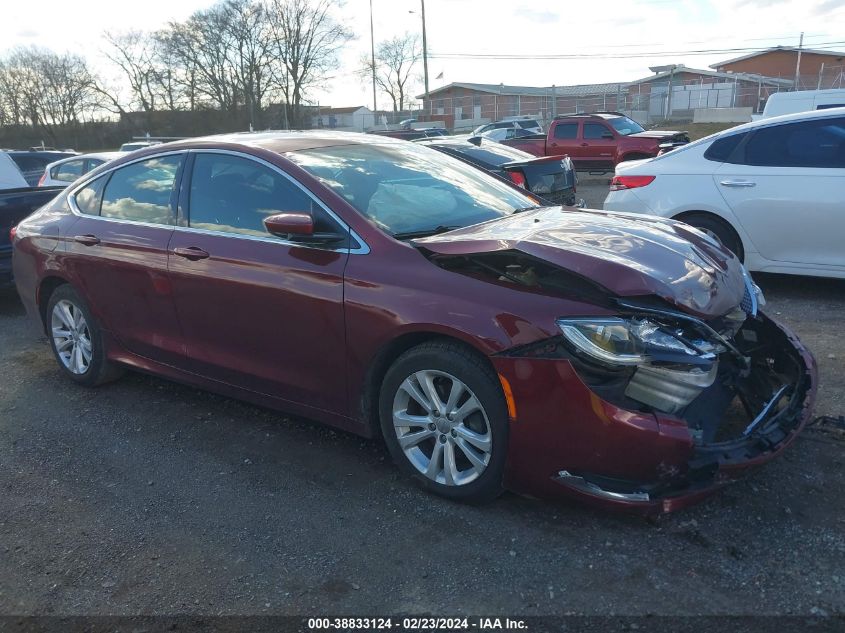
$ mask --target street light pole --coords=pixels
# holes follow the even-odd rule
[[[373,101],[373,118],[374,116],[373,124],[375,127],[375,121],[377,108],[376,97],[376,68],[375,64],[374,41],[373,15],[372,4],[372,0],[370,0],[370,15],[371,37],[371,61],[372,79]]]
[[[425,6],[424,0],[421,0],[422,31],[423,54],[424,74],[425,99],[428,99],[429,87],[429,80],[427,58],[427,40],[426,29]]]

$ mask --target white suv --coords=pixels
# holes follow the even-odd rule
[[[845,107],[764,119],[733,128],[648,160],[626,162],[618,165],[604,206],[604,210],[650,214],[684,221],[716,238],[742,258],[750,270],[832,277],[845,277]]]

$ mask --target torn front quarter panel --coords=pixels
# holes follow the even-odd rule
[[[734,340],[751,361],[749,371],[720,369],[720,378],[682,411],[671,415],[640,405],[624,396],[625,373],[615,377],[589,375],[574,358],[562,357],[556,345],[528,346],[493,358],[494,366],[511,386],[517,415],[510,427],[507,484],[512,489],[549,497],[564,495],[598,505],[648,513],[668,512],[690,505],[732,481],[740,472],[770,460],[788,446],[811,418],[817,387],[817,369],[812,355],[790,331],[762,314],[748,320]],[[541,455],[534,449],[538,442],[547,449]],[[566,425],[560,411],[568,411]]]
[[[739,259],[707,237],[682,223],[660,218],[598,211],[583,211],[559,207],[545,207],[414,241],[416,246],[434,255],[447,256],[476,255],[507,251],[516,251],[567,270],[618,297],[630,297],[654,295],[690,314],[703,318],[721,316],[737,306],[743,298],[745,288]]]

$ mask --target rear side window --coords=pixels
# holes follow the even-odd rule
[[[64,182],[72,182],[79,178],[84,172],[83,168],[84,164],[84,160],[80,159],[78,160],[72,160],[59,165],[51,169],[51,177],[52,179]]]
[[[323,210],[304,191],[278,172],[253,160],[232,155],[207,153],[196,155],[191,181],[189,209],[189,227],[201,229],[271,238],[262,221],[268,216],[287,211],[310,212],[314,218],[315,230],[321,232],[335,229]]]
[[[81,189],[75,194],[74,199],[77,207],[81,213],[88,215],[99,215],[103,189],[108,179],[107,175],[92,182]]]
[[[172,210],[175,197],[175,185],[178,171],[183,159],[182,155],[168,155],[149,159],[120,168],[113,172],[103,192],[100,216],[156,224],[173,224]]]
[[[16,155],[11,156],[22,172],[28,172],[42,170],[53,160],[41,158],[36,156]]]
[[[555,126],[554,131],[554,138],[559,139],[576,139],[577,135],[578,123],[562,123]]]
[[[747,135],[747,133],[735,134],[716,139],[704,153],[704,158],[716,162],[727,162],[729,158]]]
[[[742,163],[757,166],[788,167],[833,168],[845,168],[845,118],[829,118],[812,121],[803,121],[762,128],[755,131],[745,146]]]
[[[536,128],[541,127],[536,120],[521,120],[517,122],[519,126],[524,129],[531,128]]]
[[[601,139],[604,135],[613,135],[608,128],[601,124],[591,123],[585,123],[584,126],[583,139]]]

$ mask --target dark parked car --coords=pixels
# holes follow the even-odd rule
[[[507,139],[502,142],[537,156],[569,155],[578,169],[610,169],[621,162],[652,157],[663,151],[688,143],[689,139],[688,133],[683,131],[647,130],[625,115],[617,112],[597,112],[584,114],[563,115],[555,117],[546,134],[532,137]]]
[[[58,187],[46,188],[27,187],[26,182],[14,161],[4,152],[0,152],[0,289],[11,287],[13,283],[12,272],[12,249],[11,242],[13,229],[20,221],[35,210],[48,202],[62,190]]]
[[[242,134],[181,141],[140,151],[97,168],[18,226],[14,242],[15,279],[26,310],[46,333],[63,374],[84,386],[104,383],[128,366],[325,422],[365,436],[382,435],[399,467],[428,489],[451,499],[480,501],[495,497],[504,487],[537,495],[569,495],[603,504],[654,512],[674,510],[718,489],[742,470],[769,460],[791,442],[811,416],[817,382],[814,359],[793,334],[758,310],[760,294],[735,256],[707,236],[677,221],[537,205],[532,196],[459,160],[416,144],[371,135],[317,133]]]
[[[29,186],[36,186],[47,165],[64,158],[75,156],[76,152],[48,151],[20,151],[14,150],[6,152],[15,163]]]
[[[448,131],[442,128],[425,128],[413,129],[412,128],[399,130],[370,130],[367,134],[382,136],[410,141],[425,138],[448,136]]]
[[[577,176],[571,161],[568,157],[536,157],[511,147],[479,137],[443,137],[445,138],[419,140],[418,143],[459,158],[477,167],[504,178],[540,197],[549,204],[561,204],[573,206],[584,202],[576,199]]]

